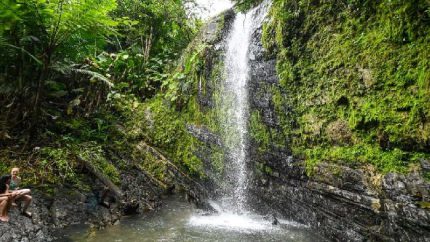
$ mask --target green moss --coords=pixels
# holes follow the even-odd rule
[[[257,162],[256,165],[257,172],[261,173],[259,174],[273,175],[273,173],[274,173],[272,168],[262,163]]]
[[[426,171],[428,172],[424,172],[423,176],[426,181],[429,182],[430,182],[430,172]]]
[[[396,1],[365,2],[361,1],[352,1],[348,4],[321,2],[316,3],[308,0],[294,1],[281,0],[273,3],[269,15],[269,19],[263,28],[263,45],[277,57],[277,71],[280,78],[281,90],[272,91],[274,105],[282,127],[282,131],[287,137],[294,155],[306,159],[307,166],[311,168],[319,161],[373,164],[382,172],[395,171],[405,171],[408,164],[417,160],[412,157],[427,155],[430,145],[430,64],[429,60],[430,29],[428,20],[425,16],[428,11],[428,4],[423,1],[410,2]],[[348,137],[340,143],[346,146],[338,147],[339,140],[332,137],[341,137],[333,127],[338,120],[347,120],[342,125]],[[293,107],[290,113],[285,115],[285,107]],[[265,130],[262,126],[257,130]]]
[[[430,209],[430,202],[423,201],[419,201],[421,202],[418,202],[418,205],[421,207],[419,208]]]
[[[268,130],[266,126],[262,123],[259,111],[255,111],[251,113],[250,120],[250,124],[249,128],[251,137],[259,144],[259,149],[260,151],[264,151],[268,149],[270,140],[270,135]]]
[[[282,131],[286,131],[291,130],[291,125],[287,117],[288,113],[284,105],[285,99],[285,95],[282,91],[279,86],[268,84],[270,85],[261,84],[259,91],[255,94],[255,98],[258,99],[261,97],[258,95],[268,95],[265,93],[270,93],[272,98],[271,103],[274,107],[274,109],[277,114],[275,118],[275,122],[278,122],[281,129],[277,127],[268,127],[263,121],[260,112],[256,111],[252,111],[250,116],[249,125],[250,135],[253,140],[258,144],[258,151],[261,153],[269,150],[272,148],[277,148],[286,149],[287,141],[287,133]]]
[[[273,174],[273,171],[271,167],[267,166],[265,166],[264,169],[265,173],[271,175]]]
[[[166,164],[156,158],[152,153],[148,152],[140,152],[138,153],[139,157],[136,157],[136,159],[140,158],[141,161],[140,166],[142,169],[146,171],[154,177],[161,181],[165,181],[166,168]]]
[[[223,170],[224,170],[224,164],[225,156],[222,150],[218,149],[220,150],[215,150],[211,155],[212,166],[214,169],[215,173],[221,175]]]
[[[116,184],[120,184],[120,172],[111,162],[106,159],[104,152],[101,146],[94,143],[81,144],[81,145],[77,147],[78,152],[77,154],[83,159],[90,162],[94,167],[96,169],[109,178],[113,182]]]
[[[145,113],[141,127],[141,131],[151,144],[159,148],[168,155],[170,159],[176,162],[192,174],[205,178],[202,161],[195,155],[200,147],[205,145],[190,134],[187,130],[188,125],[203,127],[216,134],[223,132],[218,117],[222,111],[218,106],[222,99],[219,88],[220,81],[223,77],[223,69],[224,65],[218,52],[213,49],[212,43],[203,43],[201,35],[187,48],[182,57],[179,66],[162,86],[163,92],[143,105],[145,111],[137,111]],[[216,147],[211,147],[211,159],[216,173],[222,173],[224,158],[223,152]],[[220,18],[217,23],[217,36],[221,33],[225,23],[224,18]],[[207,99],[214,105],[210,107],[201,104],[201,99]],[[217,37],[211,41],[218,41]]]
[[[315,147],[303,151],[306,158],[307,171],[310,175],[314,167],[321,161],[331,162],[351,166],[359,166],[365,164],[372,164],[380,171],[384,173],[393,172],[404,172],[408,171],[409,164],[420,162],[419,160],[430,156],[425,153],[416,153],[406,152],[396,148],[392,150],[382,150],[381,148],[369,145],[356,145],[352,146]]]

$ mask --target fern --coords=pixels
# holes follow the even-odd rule
[[[6,45],[7,44],[7,40],[6,39],[4,36],[0,35],[0,47],[2,47]]]
[[[91,79],[92,79],[104,82],[107,86],[111,87],[115,86],[114,85],[111,80],[106,77],[103,75],[97,72],[86,69],[81,68],[77,68],[78,64],[72,64],[68,65],[60,63],[57,63],[50,68],[62,74],[66,74],[75,73],[83,74],[91,77]]]
[[[113,87],[114,85],[108,78],[97,72],[92,71],[85,69],[71,69],[73,73],[74,72],[79,73],[91,76],[92,79],[98,80],[103,82],[110,87]]]

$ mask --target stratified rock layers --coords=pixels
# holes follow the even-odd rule
[[[430,211],[421,201],[428,201],[429,184],[418,170],[407,175],[390,173],[383,175],[375,171],[372,166],[363,166],[355,168],[322,162],[313,169],[312,174],[308,177],[304,163],[291,156],[288,137],[282,134],[283,130],[278,115],[279,111],[287,113],[295,108],[283,105],[281,111],[274,101],[274,89],[280,95],[289,95],[279,84],[275,57],[266,52],[261,43],[261,28],[253,33],[253,39],[250,48],[250,76],[249,85],[250,119],[258,116],[258,121],[271,132],[264,137],[252,137],[255,130],[250,129],[250,146],[248,150],[249,161],[247,165],[250,172],[249,199],[255,209],[310,225],[326,238],[336,241],[430,241]],[[202,110],[210,110],[216,106],[216,98],[213,94],[219,84],[219,76],[213,75],[214,68],[222,59],[223,42],[221,38],[223,31],[218,36],[207,30],[207,37],[203,37],[202,42],[208,46],[207,66],[203,75],[207,78],[207,82],[199,88],[199,103]],[[210,168],[213,162],[211,154],[218,152],[223,145],[215,131],[203,125],[189,124],[188,131],[203,143],[198,156],[203,160],[208,176],[213,178]],[[226,21],[219,21],[219,17],[209,24],[214,29],[223,29],[228,28],[232,13],[228,11]],[[341,134],[344,139],[348,138],[347,130]],[[341,128],[343,124],[335,124],[332,129]],[[214,24],[222,25],[214,28]],[[224,165],[224,170],[229,168]],[[249,125],[253,125],[251,119]],[[228,151],[224,158],[228,156]]]

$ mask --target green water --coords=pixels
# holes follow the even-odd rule
[[[226,212],[222,212],[216,215],[204,215],[198,210],[178,197],[172,197],[164,203],[163,207],[158,210],[141,215],[123,218],[118,225],[113,225],[98,231],[90,231],[86,226],[75,226],[61,232],[65,236],[58,241],[78,241],[101,242],[160,241],[166,242],[175,241],[276,241],[307,242],[322,241],[322,239],[316,235],[307,227],[294,222],[283,220],[279,220],[281,225],[272,225],[271,222],[258,215],[237,215]]]

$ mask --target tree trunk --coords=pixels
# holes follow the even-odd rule
[[[103,183],[106,186],[112,191],[115,196],[119,201],[123,200],[123,193],[120,188],[113,183],[109,178],[95,168],[92,163],[88,161],[83,159],[78,155],[77,154],[77,159],[85,166],[87,170]]]

